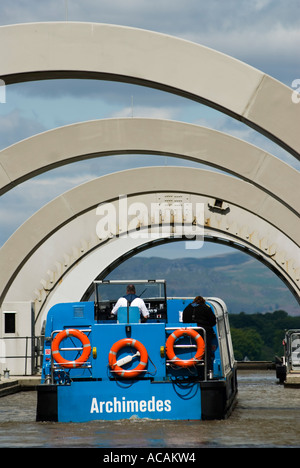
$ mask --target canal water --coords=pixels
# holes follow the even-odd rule
[[[275,371],[247,371],[239,370],[238,375],[238,398],[236,407],[228,420],[214,421],[155,421],[134,419],[125,421],[113,422],[96,421],[87,423],[48,423],[35,421],[36,399],[36,391],[23,392],[0,398],[0,447],[21,448],[101,448],[110,449],[147,448],[148,450],[160,448],[178,449],[183,448],[195,449],[210,448],[300,448],[300,389],[286,388],[277,382]]]

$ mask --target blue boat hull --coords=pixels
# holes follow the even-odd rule
[[[45,338],[42,383],[37,389],[38,395],[36,420],[40,421],[83,422],[98,420],[119,420],[133,418],[164,420],[199,420],[224,419],[230,414],[235,402],[237,393],[236,364],[232,357],[230,334],[226,315],[216,301],[214,306],[218,319],[216,334],[219,338],[214,356],[213,369],[208,371],[206,357],[197,362],[194,359],[198,341],[184,333],[180,339],[176,338],[176,360],[179,355],[182,362],[192,361],[192,365],[188,367],[182,366],[168,357],[167,342],[174,330],[180,331],[189,329],[199,337],[200,329],[196,333],[197,324],[182,324],[179,313],[185,306],[187,301],[176,299],[168,301],[168,320],[158,317],[145,323],[136,323],[126,319],[124,323],[101,320],[95,316],[94,304],[90,302],[59,304],[53,307],[48,313]],[[147,353],[145,366],[141,365],[144,357],[136,352],[136,343],[142,344]],[[88,359],[78,365],[78,355],[88,346]],[[87,345],[75,343],[76,334],[84,334]],[[58,360],[64,352],[68,355],[69,366]],[[55,338],[61,335],[62,339],[54,350]],[[115,344],[123,342],[121,349],[114,351]],[[114,354],[118,365],[112,365],[111,358]],[[114,369],[125,369],[125,375]],[[126,344],[129,340],[135,343],[130,345]],[[129,358],[130,362],[121,361]],[[61,349],[62,341],[65,347]]]
[[[121,382],[111,381],[76,381],[66,385],[39,385],[38,392],[37,420],[42,421],[47,420],[65,422],[85,422],[95,420],[114,420],[136,418],[163,420],[202,420],[223,419],[229,416],[234,406],[237,392],[236,379],[236,373],[234,370],[226,381],[184,382],[180,383],[169,381],[162,382],[143,380]]]

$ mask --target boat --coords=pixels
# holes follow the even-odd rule
[[[206,330],[195,323],[182,323],[182,314],[185,307],[192,302],[191,298],[167,297],[165,280],[95,281],[90,297],[84,302],[55,304],[48,312],[45,327],[41,381],[37,389],[36,421],[83,422],[98,420],[118,420],[136,418],[162,420],[203,420],[224,419],[231,415],[237,396],[237,368],[233,351],[227,309],[224,301],[218,298],[205,298],[206,302],[212,309],[216,317],[215,333],[217,338],[213,359],[213,366],[208,366]],[[119,297],[123,295],[128,283],[133,283],[136,288],[136,294],[143,299],[149,313],[147,321],[141,320],[139,308],[129,305],[119,308],[117,316],[112,316],[111,312]]]
[[[277,356],[275,360],[276,368],[276,376],[279,380],[279,383],[283,384],[286,386],[300,387],[300,329],[291,329],[285,331],[285,335],[283,341],[283,346],[284,352],[281,358]]]

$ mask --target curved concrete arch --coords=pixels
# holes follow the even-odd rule
[[[170,226],[168,218],[161,213],[161,225],[157,231],[148,226],[147,219],[139,215],[139,228],[131,233],[114,236],[109,232],[99,237],[95,234],[98,223],[97,210],[92,209],[71,220],[57,231],[49,238],[33,253],[14,279],[13,283],[6,295],[4,304],[17,301],[35,302],[37,330],[40,326],[40,319],[54,302],[79,301],[89,285],[99,274],[105,275],[113,268],[141,250],[162,242],[177,241],[176,235],[166,236]],[[169,193],[151,193],[128,197],[128,213],[140,208],[140,200],[146,212],[151,213],[151,204],[159,202],[160,206],[167,202],[168,206],[173,203],[189,203],[195,208],[199,202],[204,208],[204,239],[217,243],[224,243],[251,255],[271,269],[284,283],[300,303],[300,268],[297,264],[299,249],[273,226],[241,208],[231,204],[225,216],[211,209],[215,200],[209,197],[167,192]],[[197,236],[196,242],[188,242],[187,249],[202,248],[201,236]],[[194,228],[186,224],[186,219],[182,218],[186,228],[194,232]],[[112,203],[118,212],[119,199]],[[177,222],[181,223],[177,216]],[[150,220],[153,225],[152,216]]]
[[[73,283],[73,273],[79,278],[85,278],[85,283],[80,288],[78,280],[76,283],[79,287],[76,293],[76,299],[73,301],[87,300],[88,292],[91,290],[92,282],[96,280],[104,280],[112,271],[130,258],[137,254],[154,246],[174,242],[183,241],[175,238],[162,238],[157,241],[142,244],[138,241],[135,247],[131,246],[131,250],[123,247],[123,251],[118,250],[119,257],[115,257],[115,253],[111,252],[111,257],[105,256],[106,264],[101,264],[102,269],[98,275],[94,277],[91,275],[96,272],[91,266],[92,262],[99,266],[100,255],[103,260],[103,251],[98,254],[97,258],[92,259],[92,255],[87,260],[86,264],[75,273],[73,269],[68,272],[71,276],[68,280],[69,285]],[[228,246],[248,254],[266,266],[275,273],[285,283],[300,305],[299,289],[296,284],[287,277],[286,272],[273,262],[271,257],[263,251],[263,249],[253,244],[230,232],[225,232],[211,227],[205,226],[203,240],[206,242],[211,242]],[[46,314],[52,304],[64,301],[63,295],[60,291],[56,291],[50,299],[45,302],[46,310]],[[105,248],[110,249],[109,245],[105,243]],[[90,286],[84,290],[84,286]],[[72,288],[69,289],[72,295]],[[91,273],[87,274],[88,270]],[[79,295],[84,291],[84,294]]]
[[[72,268],[60,283],[50,291],[40,309],[36,308],[37,315],[36,320],[37,330],[41,326],[50,308],[54,305],[60,302],[78,302],[81,300],[87,300],[84,297],[93,281],[99,278],[104,279],[108,273],[123,262],[143,249],[147,248],[147,243],[141,239],[123,239],[121,237],[117,239],[112,239],[106,244],[90,251],[84,257],[76,266],[76,268]],[[206,228],[207,236],[210,236],[213,242],[227,244],[239,249],[252,256],[271,269],[275,270],[277,275],[286,285],[294,296],[296,300],[300,303],[299,289],[291,284],[285,276],[281,274],[280,270],[275,269],[268,260],[258,249],[239,245],[236,238],[230,234],[213,232],[210,228]],[[165,243],[169,241],[166,237],[160,243]],[[99,276],[99,269],[100,265],[102,270]],[[171,242],[177,241],[172,238]]]
[[[150,193],[128,197],[128,213],[136,213],[138,222],[138,231],[128,219],[131,229],[125,237],[123,229],[119,229],[117,237],[109,230],[103,231],[98,224],[100,212],[93,208],[70,221],[49,237],[30,257],[24,266],[20,269],[6,295],[5,302],[16,301],[34,301],[36,314],[39,315],[47,306],[51,297],[59,298],[63,302],[68,299],[80,300],[79,294],[98,274],[106,274],[111,265],[116,265],[142,248],[148,248],[159,242],[179,239],[176,230],[168,236],[171,227],[167,212],[173,204],[189,203],[193,210],[192,219],[205,228],[196,238],[197,242],[187,242],[186,249],[198,249],[202,247],[202,236],[217,243],[226,243],[253,255],[270,268],[287,286],[300,302],[300,265],[296,263],[299,256],[299,248],[289,240],[275,227],[241,208],[231,204],[221,213],[213,208],[215,199],[211,197],[167,192],[169,193]],[[173,229],[181,224],[185,225],[185,234],[189,235],[187,231],[196,232],[182,211],[182,219],[178,214],[171,220]],[[158,203],[161,210],[160,227],[156,226],[154,222],[155,216],[149,215]],[[117,200],[108,205],[114,208],[118,218],[118,210],[126,208]],[[204,208],[204,218],[197,213],[198,204]],[[72,285],[73,274],[77,281],[67,290],[65,284]],[[101,248],[101,252],[94,257],[94,252]],[[85,264],[84,270],[80,269],[82,264]],[[104,203],[103,212],[107,208]]]
[[[298,247],[300,243],[300,238],[298,218],[278,202],[265,193],[250,184],[233,177],[209,171],[179,167],[150,167],[130,170],[98,178],[81,185],[58,197],[36,213],[19,228],[3,246],[0,251],[0,264],[7,266],[0,270],[0,303],[2,303],[6,293],[17,274],[30,257],[50,236],[72,220],[101,203],[117,200],[120,195],[125,194],[133,196],[161,192],[173,192],[204,195],[220,199],[249,211],[280,231]]]
[[[210,129],[190,124],[165,120],[132,118],[134,119],[108,119],[91,121],[69,125],[36,135],[13,145],[0,151],[0,195],[22,182],[34,176],[56,167],[76,161],[88,158],[118,154],[153,154],[173,156],[203,163],[231,173],[253,184],[270,194],[296,213],[299,213],[300,183],[300,173],[270,154],[250,144],[226,134]]]
[[[292,100],[293,90],[260,71],[244,63],[211,49],[185,40],[154,32],[120,26],[92,23],[55,22],[11,25],[0,27],[0,43],[6,45],[0,51],[1,77],[7,84],[32,80],[59,78],[88,78],[121,81],[152,87],[180,95],[208,105],[245,123],[268,137],[299,159],[300,139],[298,128],[300,117],[300,106],[295,105]]]

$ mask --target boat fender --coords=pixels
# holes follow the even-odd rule
[[[142,343],[137,340],[130,338],[126,338],[118,341],[114,343],[109,352],[109,366],[115,374],[124,378],[131,378],[140,377],[145,370],[147,365],[148,359],[148,354],[146,349]],[[136,355],[127,356],[117,361],[117,354],[122,348],[128,346],[135,348],[137,351]],[[140,356],[140,360],[138,365],[133,369],[125,370],[120,366],[131,361],[135,356]]]
[[[177,366],[185,368],[195,365],[198,361],[202,360],[205,352],[205,343],[203,339],[199,333],[195,330],[186,328],[176,329],[173,333],[171,333],[167,340],[166,345],[166,352],[167,356],[170,361]],[[177,339],[182,336],[189,336],[193,338],[196,342],[197,346],[197,350],[195,355],[193,358],[186,360],[179,359],[175,354],[174,349],[174,344]]]
[[[90,354],[91,350],[91,345],[89,340],[86,334],[79,330],[75,329],[67,329],[58,333],[53,340],[51,348],[54,360],[58,363],[63,367],[67,368],[71,368],[78,367],[84,364],[87,360]],[[83,348],[82,354],[79,357],[79,358],[73,361],[69,361],[62,357],[59,351],[59,347],[62,340],[70,336],[72,336],[77,338],[81,341]]]

